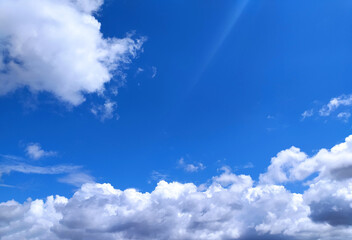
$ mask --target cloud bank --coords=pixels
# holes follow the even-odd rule
[[[112,79],[114,75],[119,73],[123,65],[130,62],[141,48],[144,39],[134,39],[129,35],[124,38],[104,38],[100,30],[100,24],[94,15],[101,7],[103,0],[38,0],[34,1],[20,0],[1,0],[0,5],[0,96],[12,92],[19,88],[26,87],[32,92],[49,92],[53,94],[59,99],[72,105],[78,105],[85,100],[84,93],[100,93],[104,91],[104,85]]]
[[[302,240],[321,239],[349,239],[352,235],[352,134],[344,142],[329,149],[322,149],[315,155],[311,157],[294,147],[280,152],[273,158],[266,172],[262,174],[257,183],[249,175],[236,175],[226,168],[221,175],[213,177],[209,184],[197,186],[192,183],[185,183],[160,181],[152,192],[143,193],[133,189],[119,190],[108,184],[88,183],[81,186],[72,197],[50,196],[43,200],[28,200],[22,204],[13,200],[0,203],[0,236],[2,240],[23,239],[97,239],[101,240],[124,239],[268,239],[298,239]],[[308,188],[302,193],[291,192],[282,184],[297,181]]]

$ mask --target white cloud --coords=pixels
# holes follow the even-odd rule
[[[144,69],[139,67],[138,66],[136,73],[137,74],[138,74],[144,71]]]
[[[85,100],[84,94],[89,93],[103,92],[105,83],[109,82],[115,74],[121,72],[121,66],[130,62],[140,49],[144,39],[134,39],[129,35],[122,39],[114,38],[104,38],[100,30],[100,24],[93,14],[99,10],[104,0],[38,0],[34,1],[20,0],[1,0],[0,5],[0,95],[9,93],[19,88],[26,87],[33,93],[44,91],[51,92],[59,99],[77,106]]]
[[[101,121],[105,121],[104,120],[113,118],[114,116],[119,117],[115,113],[117,107],[117,103],[108,99],[107,99],[103,105],[97,105],[92,107],[91,111],[95,116],[99,117]]]
[[[15,172],[26,174],[54,175],[65,175],[57,179],[61,182],[76,186],[80,186],[85,183],[90,183],[94,182],[94,178],[88,174],[84,173],[81,166],[71,165],[64,165],[42,166],[38,166],[32,165],[22,162],[14,162],[10,163],[4,163],[0,164],[0,180],[5,174],[8,175]],[[11,185],[5,184],[0,184],[1,187],[17,187]],[[1,233],[0,236],[1,238]]]
[[[4,174],[9,174],[13,172],[18,172],[28,174],[58,174],[69,173],[77,170],[81,168],[80,166],[68,165],[64,165],[44,166],[36,166],[24,163],[16,163],[14,164],[1,164],[0,167],[0,177]]]
[[[275,119],[275,117],[271,115],[267,115],[267,117],[265,118],[270,119]]]
[[[303,121],[306,117],[307,118],[313,116],[313,109],[308,110],[304,111],[301,115]]]
[[[0,187],[12,188],[16,188],[16,186],[12,185],[4,184],[0,184]]]
[[[347,112],[341,112],[336,116],[341,119],[345,122],[347,122],[351,115],[351,113]]]
[[[154,65],[152,68],[152,78],[155,78],[157,74],[157,69]]]
[[[319,114],[322,116],[328,116],[337,109],[341,106],[351,106],[352,104],[352,95],[341,95],[341,96],[334,98],[331,99],[328,104],[325,105],[320,109]]]
[[[164,180],[168,178],[167,174],[162,173],[154,170],[151,175],[151,177],[152,179],[157,181]]]
[[[40,144],[36,143],[30,143],[32,144],[28,144],[28,146],[26,148],[26,152],[29,157],[34,159],[37,160],[43,157],[53,156],[57,154],[56,152],[52,151],[45,151],[41,148]]]
[[[295,147],[279,152],[276,157],[272,158],[271,163],[266,173],[260,175],[260,181],[263,183],[270,183],[275,184],[296,181],[301,181],[306,179],[314,174],[318,174],[314,181],[325,179],[340,180],[352,178],[352,135],[347,137],[344,142],[335,146],[329,150],[322,148],[318,153],[311,157],[301,151]]]
[[[2,240],[29,239],[35,240],[48,239],[101,239],[105,240],[128,239],[254,239],[264,239],[337,240],[349,239],[352,234],[352,161],[352,134],[344,142],[329,149],[322,149],[315,155],[311,157],[294,147],[280,152],[272,161],[266,173],[262,174],[257,184],[249,175],[237,175],[231,172],[229,168],[222,168],[223,172],[218,176],[213,177],[211,181],[198,187],[192,183],[184,183],[160,181],[152,192],[143,193],[133,189],[119,190],[108,184],[86,183],[70,198],[49,196],[46,200],[28,200],[22,204],[12,201],[0,203],[0,236]],[[304,184],[303,180],[308,179],[313,173],[317,173],[316,177],[310,180],[304,193],[294,193],[285,188],[282,182],[297,181]]]
[[[205,169],[205,166],[201,163],[193,163],[195,164],[187,163],[185,162],[184,158],[180,158],[180,160],[178,162],[179,166],[185,170],[185,171],[190,172],[197,172],[197,171]]]

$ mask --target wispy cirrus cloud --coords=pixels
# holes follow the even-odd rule
[[[0,164],[0,177],[4,174],[9,174],[13,172],[16,172],[28,174],[44,174],[53,175],[58,174],[69,173],[77,170],[81,168],[81,166],[67,165],[42,166],[37,166],[25,163],[14,163],[12,164]]]
[[[13,173],[31,174],[46,175],[60,175],[59,182],[70,184],[76,186],[80,186],[85,183],[90,183],[94,182],[94,178],[85,171],[82,166],[67,164],[45,165],[36,165],[32,164],[33,161],[26,160],[25,158],[12,155],[0,154],[1,159],[0,164],[0,180],[4,180],[4,175],[9,175]],[[36,143],[34,144],[32,143],[27,146],[26,151],[27,155],[36,160],[42,157],[55,155],[58,153],[51,151],[45,151],[41,149],[40,145]],[[2,183],[0,186],[5,187],[17,187],[15,186]]]
[[[76,186],[80,186],[85,183],[90,183],[94,182],[94,178],[90,175],[84,172],[83,167],[81,166],[65,164],[40,166],[30,164],[22,162],[16,162],[12,163],[0,163],[0,179],[4,177],[4,175],[9,175],[13,173],[33,174],[44,175],[63,175],[57,180],[60,182],[65,183]],[[5,184],[0,185],[7,188],[9,186],[16,187],[11,185]]]

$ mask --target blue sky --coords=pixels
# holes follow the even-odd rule
[[[176,1],[161,3],[157,1],[109,1],[97,15],[102,24],[102,32],[106,37],[123,36],[127,32],[135,31],[137,36],[144,36],[148,38],[143,47],[144,51],[128,67],[126,81],[116,97],[118,118],[101,121],[93,116],[89,109],[97,96],[88,96],[89,100],[80,106],[71,109],[44,92],[34,96],[25,90],[19,90],[1,98],[1,153],[26,157],[24,149],[27,143],[40,143],[44,149],[58,152],[57,156],[42,161],[53,164],[60,162],[82,165],[101,182],[108,181],[121,188],[134,187],[144,190],[150,190],[152,186],[147,183],[153,171],[168,175],[170,180],[203,182],[214,174],[224,164],[236,169],[252,163],[255,169],[239,169],[238,171],[257,175],[266,168],[271,158],[278,152],[293,145],[300,148],[309,154],[322,147],[328,148],[344,139],[350,132],[350,124],[328,118],[309,119],[301,121],[301,113],[307,109],[325,104],[333,97],[349,93],[352,73],[350,67],[352,47],[348,44],[352,37],[349,27],[345,22],[349,18],[348,1],[342,1],[338,4],[323,0],[318,6],[315,1],[304,2],[305,7],[296,2],[267,1],[251,1],[244,7],[237,20],[232,24],[233,13],[241,3],[226,0],[219,4],[209,0],[205,3]],[[40,184],[42,176],[19,175],[5,176],[2,180],[8,184],[16,184],[29,178],[41,187],[36,196],[40,197],[55,193]],[[182,157],[189,163],[203,163],[206,167],[203,172],[189,174],[178,168],[178,160]],[[25,192],[26,197],[31,189],[11,190],[3,188],[2,201]],[[58,186],[61,195],[69,193],[68,187]],[[153,79],[153,67],[158,70]],[[138,67],[145,70],[137,74]]]
[[[250,175],[254,181],[259,181],[259,174],[266,172],[272,157],[294,145],[309,156],[313,156],[322,148],[329,149],[341,142],[351,133],[351,123],[348,118],[352,103],[350,96],[352,85],[352,59],[351,2],[346,0],[336,1],[319,0],[271,1],[232,0],[214,1],[207,0],[175,1],[106,0],[99,10],[87,11],[101,23],[101,38],[131,39],[128,46],[136,48],[125,55],[127,60],[111,71],[111,77],[102,85],[91,90],[81,87],[77,91],[85,100],[78,100],[59,90],[65,83],[45,88],[46,81],[56,81],[50,74],[45,75],[42,82],[35,86],[25,81],[8,90],[0,91],[0,156],[2,167],[14,164],[47,168],[60,165],[80,169],[44,174],[26,173],[16,170],[7,173],[2,169],[0,193],[0,200],[5,201],[13,199],[23,203],[28,197],[35,199],[58,194],[69,198],[80,186],[67,179],[74,174],[86,180],[102,183],[106,182],[120,189],[135,188],[142,192],[153,191],[158,181],[162,180],[199,185],[220,174],[225,167],[234,173]],[[293,182],[286,185],[287,189],[301,193],[308,187]],[[334,97],[338,103],[326,115],[321,112]],[[16,57],[6,55],[8,50],[3,43],[3,62],[16,61]],[[35,151],[43,151],[36,157],[28,151],[30,146],[36,146]],[[10,75],[10,69],[1,69],[1,76]],[[1,83],[5,90],[8,83],[6,79]],[[107,113],[107,103],[111,104],[112,110]],[[26,62],[18,54],[19,62]]]

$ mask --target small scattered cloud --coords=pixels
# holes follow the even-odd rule
[[[104,121],[108,119],[111,119],[115,117],[118,118],[118,115],[116,114],[117,104],[116,102],[112,101],[109,99],[107,99],[104,104],[100,105],[96,105],[91,108],[91,112],[102,121]]]
[[[201,163],[193,163],[195,164],[187,163],[185,162],[184,158],[180,158],[178,162],[179,166],[187,172],[197,172],[201,170],[204,170],[205,168],[205,166]]]
[[[275,117],[271,115],[267,115],[267,119],[275,119]]]
[[[324,105],[319,111],[320,116],[328,116],[333,112],[339,108],[341,106],[351,106],[352,104],[352,94],[350,95],[343,95],[331,99],[328,104]]]
[[[347,112],[340,112],[337,116],[337,117],[345,122],[347,122],[349,119],[351,115],[351,113]]]
[[[320,108],[316,109],[312,109],[314,108],[304,111],[301,115],[301,119],[302,121],[307,118],[312,117],[315,113],[316,112],[318,117],[328,117],[333,116],[347,123],[350,118],[351,114],[350,113],[350,109],[352,106],[352,94],[348,95],[343,94],[337,97],[332,98],[327,104],[323,105]],[[317,100],[314,104],[318,104]],[[338,109],[339,111],[340,112],[336,113]]]
[[[153,182],[158,182],[162,180],[166,180],[168,179],[168,175],[165,173],[163,173],[159,171],[153,170],[150,177],[151,178],[148,182],[149,184]]]
[[[44,157],[54,156],[57,155],[57,152],[51,151],[46,151],[42,149],[40,144],[38,143],[31,143],[27,145],[26,150],[27,155],[31,158],[35,160],[37,160]]]
[[[152,76],[150,77],[155,78],[157,74],[157,69],[154,65],[152,68]]]
[[[301,119],[303,120],[307,118],[312,117],[314,113],[314,111],[315,110],[312,109],[304,111],[301,115]]]
[[[245,169],[254,168],[254,164],[251,162],[249,162],[242,167]]]
[[[144,71],[144,69],[139,67],[138,66],[136,73],[137,74],[138,74]]]
[[[118,87],[111,87],[110,91],[113,96],[117,96],[119,92],[118,89]]]

